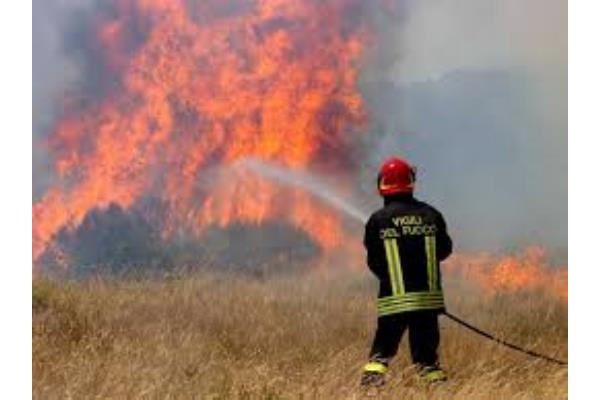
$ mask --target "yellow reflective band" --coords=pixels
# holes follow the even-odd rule
[[[415,310],[425,308],[432,308],[430,307],[437,308],[435,307],[441,308],[445,307],[443,301],[437,301],[435,302],[413,303],[405,303],[397,304],[382,306],[377,307],[378,311],[397,310]]]
[[[432,291],[430,292],[413,292],[405,293],[401,295],[382,297],[377,300],[379,304],[409,300],[421,300],[432,299],[443,298],[443,294],[442,291]]]
[[[434,291],[432,292],[414,292],[396,296],[390,296],[378,299],[377,304],[377,308],[379,316],[408,311],[431,309],[444,309],[444,301],[442,291]]]
[[[386,253],[386,256],[390,278],[391,285],[393,294],[399,295],[404,293],[404,286],[401,262],[398,246],[398,244],[395,238],[389,238],[384,240],[384,245]]]
[[[377,310],[382,311],[392,309],[404,309],[409,310],[418,309],[422,307],[438,307],[443,308],[444,302],[440,300],[436,301],[407,303],[402,303],[386,305],[381,305],[377,306]]]
[[[402,306],[406,305],[407,306],[423,304],[443,304],[444,302],[443,298],[436,298],[434,299],[412,300],[408,300],[390,303],[381,303],[377,304],[378,309],[379,308],[384,308],[398,306]]]
[[[431,256],[431,243],[430,236],[426,236],[424,239],[426,258],[427,269],[428,285],[429,289],[431,290],[433,289],[432,280]]]
[[[395,243],[395,239],[384,239],[384,244],[386,255],[387,262],[388,266],[389,276],[393,294],[399,294],[398,289],[396,272],[397,268],[396,268],[394,256],[393,257],[392,242]]]
[[[408,292],[401,295],[395,295],[383,297],[378,300],[384,300],[409,297],[440,296],[444,293],[440,290],[435,290],[437,291],[426,291]]]
[[[436,290],[438,285],[437,267],[436,248],[436,241],[435,236],[425,236],[425,248],[427,260],[427,265],[428,281],[430,290]]]
[[[399,306],[382,309],[378,309],[378,316],[384,316],[406,312],[424,310],[439,310],[444,308],[443,304],[417,304],[419,305],[403,306]]]
[[[363,370],[366,372],[372,372],[384,374],[388,371],[388,367],[383,364],[384,363],[376,362],[369,362],[364,366]]]
[[[403,308],[395,309],[379,310],[377,316],[380,317],[384,317],[390,315],[404,314],[406,313],[424,311],[439,311],[443,309],[437,306],[421,306],[423,307],[409,309]]]
[[[437,252],[436,237],[432,236],[431,242],[432,256],[432,263],[433,281],[433,285],[434,285],[431,290],[436,290],[439,286],[438,267]]]
[[[391,247],[392,247],[392,254],[394,258],[397,271],[396,274],[398,281],[397,286],[398,284],[398,292],[394,294],[405,294],[401,259],[399,252],[398,244],[397,240],[393,239]]]

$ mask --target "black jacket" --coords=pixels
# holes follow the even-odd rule
[[[365,229],[364,242],[367,252],[367,262],[370,269],[380,280],[380,288],[378,302],[378,315],[386,315],[418,310],[444,310],[444,305],[439,266],[439,262],[447,258],[452,253],[452,241],[448,234],[443,216],[431,206],[414,198],[410,195],[399,195],[386,198],[384,207],[370,216]]]

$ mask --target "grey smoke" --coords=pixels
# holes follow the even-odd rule
[[[387,29],[386,44],[397,57],[383,64],[379,61],[363,75],[362,87],[372,119],[371,130],[364,145],[367,149],[361,182],[365,194],[372,191],[373,177],[380,162],[390,154],[403,155],[419,167],[418,195],[444,211],[459,248],[509,249],[535,243],[564,250],[567,246],[567,3],[562,0],[434,0],[405,2],[403,26]]]

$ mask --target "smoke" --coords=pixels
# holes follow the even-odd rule
[[[364,76],[363,87],[372,122],[367,148],[371,149],[364,163],[364,192],[371,190],[372,179],[381,160],[392,153],[402,155],[413,161],[419,168],[419,195],[444,211],[460,248],[508,249],[532,243],[566,249],[567,240],[567,3],[561,0],[503,0],[435,0],[404,2],[402,27],[387,31],[386,41],[395,57],[382,65],[380,61]]]

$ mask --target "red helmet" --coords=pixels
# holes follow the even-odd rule
[[[414,183],[416,179],[416,169],[405,160],[398,158],[390,158],[383,163],[378,174],[378,189],[381,196],[385,196],[402,193],[412,193],[414,189]]]

